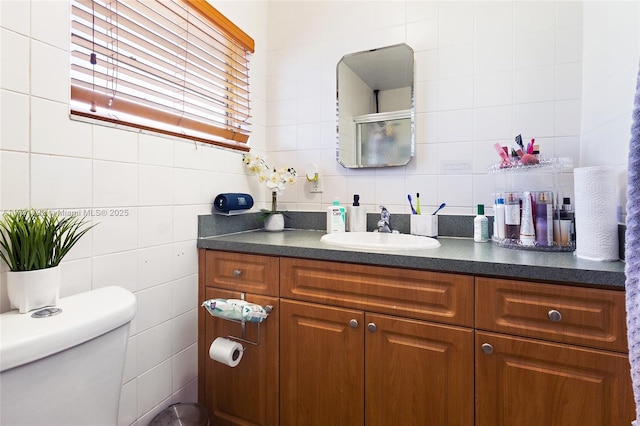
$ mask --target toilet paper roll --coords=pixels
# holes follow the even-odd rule
[[[616,186],[615,173],[612,168],[604,166],[597,167],[574,168],[575,211],[576,239],[576,253],[577,257],[590,260],[605,261],[611,261],[618,260],[618,232]]]
[[[241,344],[232,340],[218,336],[212,343],[209,350],[209,357],[213,360],[232,367],[236,367],[242,358],[244,349]]]

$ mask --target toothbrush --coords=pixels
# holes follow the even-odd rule
[[[417,213],[412,204],[412,198],[410,194],[409,193],[407,197],[411,208],[412,214],[417,214]]]
[[[445,207],[446,207],[446,203],[443,202],[433,213],[432,215],[436,215],[439,211]]]
[[[416,211],[417,215],[421,215],[420,200],[420,195],[421,194],[417,193],[416,198]]]

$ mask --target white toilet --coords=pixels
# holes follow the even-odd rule
[[[107,287],[59,299],[58,307],[62,312],[48,317],[36,318],[33,314],[42,310],[21,314],[16,310],[0,314],[0,424],[4,426],[25,425],[47,426],[52,425],[82,425],[116,425],[130,321],[135,317],[136,303],[133,293],[119,287]]]

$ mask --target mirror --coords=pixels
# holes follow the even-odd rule
[[[405,43],[346,55],[337,64],[337,161],[346,168],[355,168],[401,166],[407,164],[414,155],[414,51]]]

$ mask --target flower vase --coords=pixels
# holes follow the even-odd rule
[[[49,306],[55,306],[58,302],[61,281],[60,266],[55,267],[28,271],[11,271],[7,272],[7,290],[11,308],[17,308],[21,314],[32,310]]]
[[[284,215],[280,213],[270,214],[265,220],[264,223],[264,228],[266,231],[275,232],[284,231]]]

